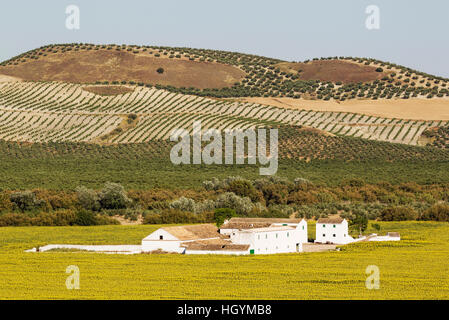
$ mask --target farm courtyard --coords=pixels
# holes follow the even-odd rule
[[[265,256],[194,256],[171,254],[116,255],[81,252],[61,252],[27,253],[23,250],[50,243],[107,244],[139,244],[142,238],[161,226],[155,225],[74,227],[3,227],[0,234],[0,299],[291,299],[295,300],[308,299],[449,299],[449,253],[447,223],[414,222],[379,222],[383,232],[399,231],[403,240],[396,243],[359,243],[341,247],[341,251],[314,253],[288,254]],[[366,290],[365,283],[368,276],[365,271],[368,265],[377,265],[380,270],[380,290]],[[80,290],[70,290],[66,289],[66,268],[71,265],[79,266],[80,272]],[[310,224],[309,237],[315,234],[314,225]],[[366,232],[375,232],[369,228]]]

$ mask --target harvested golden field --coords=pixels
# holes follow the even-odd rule
[[[32,60],[9,66],[0,67],[0,74],[11,76],[25,80],[38,81],[60,81],[76,83],[92,83],[98,81],[119,81],[132,81],[180,87],[211,88],[219,88],[228,87],[244,78],[245,72],[234,66],[214,62],[198,61],[192,61],[184,59],[170,58],[164,56],[158,57],[154,54],[135,54],[131,52],[100,49],[101,50],[59,52],[40,56],[39,60]],[[156,71],[160,68],[164,68],[163,74]]]
[[[408,100],[400,99],[386,100],[388,99],[374,100],[366,100],[359,99],[355,100],[337,101],[310,100],[287,98],[272,98],[254,97],[241,99],[245,102],[276,106],[276,107],[300,110],[329,111],[334,112],[346,112],[362,114],[379,117],[431,121],[449,120],[449,98],[435,98],[431,99],[417,98]]]
[[[277,65],[282,71],[287,72],[299,73],[300,80],[315,80],[348,83],[363,82],[368,82],[380,79],[389,74],[385,72],[376,72],[376,67],[339,60],[318,60],[314,61],[310,61],[306,63],[302,62],[288,62],[280,63]]]
[[[0,298],[5,299],[315,299],[449,299],[449,227],[448,223],[424,222],[380,222],[382,233],[395,230],[401,233],[402,241],[393,243],[362,243],[346,246],[339,252],[244,256],[196,256],[169,254],[112,255],[81,252],[62,252],[24,253],[30,247],[52,243],[67,244],[139,244],[141,239],[159,227],[155,225],[131,226],[72,227],[16,227],[0,228]],[[380,270],[380,290],[368,290],[365,286],[366,276],[365,271],[368,265],[377,265]],[[66,267],[74,264],[80,268],[80,290],[66,290]],[[314,225],[309,223],[309,234],[314,236]]]

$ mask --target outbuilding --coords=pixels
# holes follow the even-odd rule
[[[347,220],[340,217],[333,217],[331,218],[321,218],[317,220],[316,227],[316,238],[315,242],[318,243],[343,244],[354,242],[354,239],[349,235],[348,230],[348,224]]]
[[[165,227],[158,229],[142,240],[142,252],[149,252],[159,250],[167,252],[185,253],[186,247],[185,245],[191,242],[200,241],[224,239],[225,237],[219,234],[217,227],[212,224],[201,224],[197,225],[191,225],[179,226]]]

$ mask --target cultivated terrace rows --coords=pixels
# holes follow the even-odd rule
[[[292,110],[257,104],[214,99],[178,93],[152,87],[133,86],[131,92],[112,96],[102,96],[84,90],[82,85],[56,82],[8,82],[0,84],[0,138],[7,141],[52,142],[70,141],[75,142],[133,143],[168,139],[175,128],[183,128],[191,131],[193,121],[201,120],[203,129],[214,128],[221,130],[238,128],[243,129],[275,125],[287,125],[311,127],[337,135],[358,137],[366,139],[416,145],[422,133],[430,128],[448,126],[448,121],[424,121],[384,118],[344,112],[323,112],[303,110]]]

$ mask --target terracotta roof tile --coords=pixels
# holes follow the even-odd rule
[[[212,224],[200,224],[196,225],[189,225],[181,226],[165,227],[161,228],[180,240],[194,240],[201,239],[216,238],[221,237],[216,226]]]

